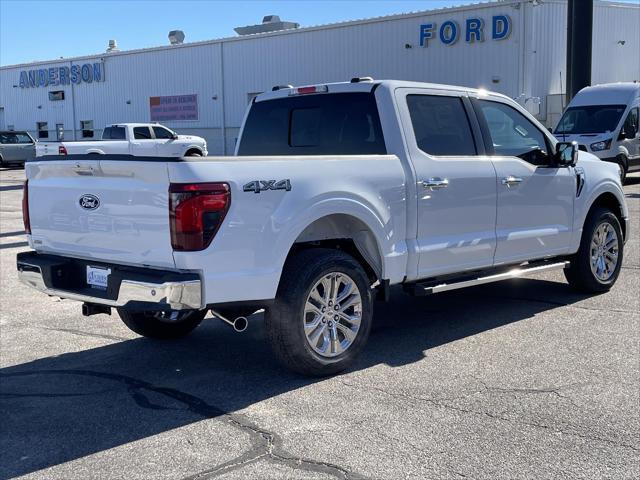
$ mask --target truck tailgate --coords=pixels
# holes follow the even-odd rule
[[[99,160],[75,160],[71,159],[49,160],[27,164],[27,172],[32,246],[38,251],[123,264],[145,265],[155,267],[175,267],[171,245],[168,202],[168,191],[169,185],[167,164],[163,161],[111,160],[107,157]]]

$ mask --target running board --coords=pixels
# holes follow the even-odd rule
[[[515,278],[523,277],[532,274],[550,270],[564,269],[570,266],[570,261],[561,261],[563,262],[539,264],[532,266],[517,267],[510,270],[488,276],[469,279],[458,281],[453,280],[453,283],[416,283],[410,292],[417,296],[423,296],[453,290],[495,282]]]

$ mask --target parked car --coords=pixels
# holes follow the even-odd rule
[[[619,164],[623,183],[628,172],[640,171],[640,133],[639,129],[640,83],[615,83],[587,87],[579,91],[568,106],[554,131],[555,136],[562,141],[577,141],[580,149],[592,153],[603,160]]]
[[[9,164],[22,164],[35,156],[36,142],[27,131],[0,131],[0,166],[5,166]]]
[[[203,138],[189,135],[179,135],[164,126],[157,124],[131,123],[108,125],[103,131],[102,140],[93,141],[53,142],[37,142],[36,156],[55,155],[88,154],[120,154],[140,156],[179,157],[186,156],[206,156],[208,152],[206,142]]]
[[[409,294],[424,295],[560,268],[573,288],[596,294],[611,289],[619,275],[628,228],[628,213],[617,167],[577,148],[575,143],[559,142],[521,106],[503,95],[459,87],[408,82],[355,79],[347,83],[276,89],[258,96],[250,106],[241,131],[235,157],[210,157],[202,160],[153,158],[143,159],[76,157],[72,162],[51,158],[27,163],[24,199],[25,226],[32,251],[18,254],[17,264],[20,280],[43,293],[83,301],[83,314],[109,313],[114,306],[125,324],[142,336],[176,338],[191,332],[209,312],[243,330],[247,315],[264,307],[268,338],[277,357],[285,366],[308,375],[331,375],[346,368],[364,347],[371,327],[374,298],[387,299],[390,285],[402,284]]]

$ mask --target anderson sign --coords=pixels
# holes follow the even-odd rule
[[[483,18],[467,18],[462,26],[456,20],[447,20],[438,26],[436,23],[427,23],[420,25],[419,40],[420,46],[427,47],[430,40],[438,38],[441,43],[445,45],[453,45],[463,37],[466,43],[484,42],[486,36],[490,33],[491,40],[497,41],[506,39],[510,36],[512,23],[509,15],[494,15],[491,20],[491,24],[490,28],[486,27]],[[486,33],[485,30],[491,30]]]
[[[19,85],[22,88],[30,88],[87,83],[100,82],[104,82],[105,78],[104,66],[104,62],[96,62],[77,65],[28,70],[21,71]]]

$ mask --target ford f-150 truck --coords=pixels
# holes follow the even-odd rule
[[[255,98],[246,115],[234,157],[184,158],[140,158],[118,155],[45,157],[27,163],[24,196],[25,227],[32,250],[17,255],[20,280],[47,294],[83,302],[83,314],[109,313],[113,307],[131,330],[148,337],[172,338],[190,333],[209,312],[241,330],[246,326],[244,316],[264,308],[268,337],[277,357],[285,366],[308,375],[328,375],[343,370],[365,346],[371,326],[374,299],[386,299],[391,285],[402,284],[408,293],[424,295],[561,268],[570,284],[586,293],[610,290],[620,273],[625,239],[629,235],[628,215],[617,165],[601,161],[571,143],[559,142],[523,108],[503,95],[459,87],[359,78],[350,82],[300,87],[278,87]]]
[[[131,123],[108,125],[103,131],[102,140],[93,141],[53,142],[38,142],[36,146],[36,156],[83,154],[101,155],[110,154],[126,154],[140,156],[182,157],[187,156],[206,156],[208,152],[206,142],[203,138],[189,135],[179,135],[164,126],[157,124]]]

